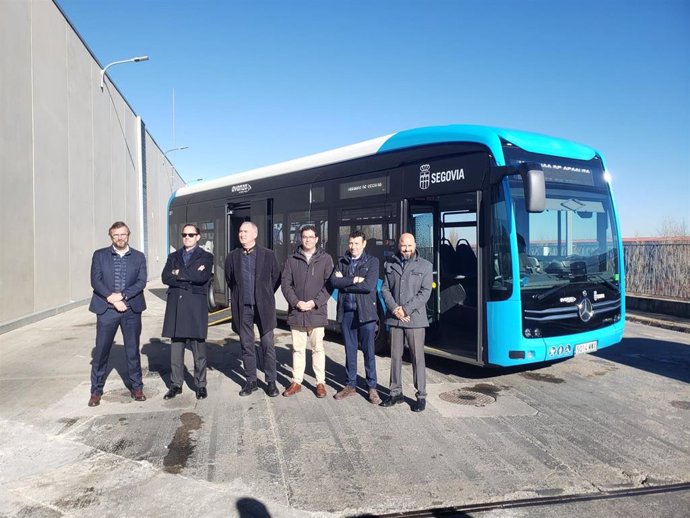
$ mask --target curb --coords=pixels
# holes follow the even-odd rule
[[[677,322],[655,318],[647,317],[640,315],[635,315],[628,313],[626,316],[626,321],[628,321],[665,329],[690,334],[690,323]]]

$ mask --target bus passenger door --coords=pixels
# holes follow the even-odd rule
[[[427,305],[430,326],[427,331],[425,343],[428,352],[440,356],[461,359],[466,362],[481,363],[479,331],[479,283],[480,275],[477,240],[477,221],[478,203],[477,192],[443,195],[434,200],[406,200],[406,230],[415,236],[419,255],[433,263],[433,286],[432,295]]]
[[[239,205],[235,204],[228,204],[227,211],[227,248],[226,253],[227,253],[240,246],[238,237],[239,229],[242,223],[250,220],[250,208],[249,204],[243,204]]]
[[[438,266],[439,262],[437,241],[438,231],[439,213],[438,202],[405,200],[407,211],[403,210],[403,214],[407,213],[407,219],[404,226],[404,231],[413,234],[415,237],[417,254],[433,264],[433,283],[432,294],[427,304],[427,315],[431,326],[434,327],[440,317],[440,292],[438,288],[439,274]]]

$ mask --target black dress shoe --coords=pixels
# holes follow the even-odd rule
[[[277,397],[280,393],[277,387],[275,382],[268,384],[267,393],[268,397]]]
[[[173,398],[177,395],[182,393],[182,388],[178,386],[172,384],[168,391],[164,396],[164,399],[168,400]]]
[[[390,396],[383,401],[380,405],[380,406],[385,407],[390,407],[404,402],[404,396],[401,394],[397,394],[399,395]]]
[[[196,398],[199,399],[203,399],[207,398],[208,395],[207,390],[205,387],[199,387],[196,392]]]
[[[257,383],[256,381],[248,381],[239,393],[240,396],[248,396],[252,393],[258,390]]]
[[[416,406],[412,408],[413,413],[414,412],[421,412],[425,410],[426,406],[426,400],[424,399],[418,399],[417,402]]]

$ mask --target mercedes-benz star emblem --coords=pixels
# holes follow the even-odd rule
[[[583,322],[587,322],[591,319],[594,314],[594,312],[592,304],[588,298],[584,298],[581,302],[577,304],[578,314],[580,318]]]

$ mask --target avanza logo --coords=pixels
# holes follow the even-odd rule
[[[430,164],[424,164],[420,166],[419,185],[421,190],[427,190],[431,184],[444,183],[465,180],[464,169],[452,169],[436,172],[430,172]]]
[[[249,192],[252,188],[250,184],[246,183],[242,184],[240,184],[232,186],[231,189],[231,193],[245,193]]]

